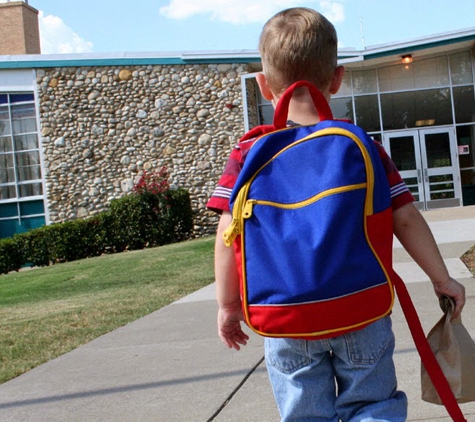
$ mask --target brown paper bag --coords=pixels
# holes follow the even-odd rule
[[[430,332],[427,337],[428,341],[458,403],[462,403],[475,401],[475,344],[470,335],[462,324],[461,317],[452,321],[452,313],[455,306],[453,300],[447,297],[440,298],[440,305],[445,314],[437,323]],[[436,404],[442,404],[441,400],[434,387],[423,365],[421,366],[421,378],[422,400]]]

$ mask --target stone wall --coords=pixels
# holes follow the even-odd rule
[[[170,65],[119,67],[71,67],[37,70],[37,80],[45,178],[50,222],[58,222],[92,215],[106,209],[111,200],[129,193],[144,170],[151,172],[165,166],[169,169],[171,186],[189,189],[195,214],[195,235],[200,236],[214,233],[218,217],[205,209],[205,205],[216,184],[231,150],[244,128],[240,75],[250,71],[247,64],[194,65]]]

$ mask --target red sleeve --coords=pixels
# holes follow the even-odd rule
[[[250,147],[251,147],[255,140],[253,138],[252,140],[241,142],[235,147],[231,153],[223,173],[218,182],[218,184],[210,198],[207,204],[207,208],[220,214],[224,211],[230,211],[229,201],[230,199],[232,190],[241,171],[245,158]]]

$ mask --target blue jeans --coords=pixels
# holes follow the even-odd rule
[[[360,330],[334,338],[312,341],[278,338],[265,338],[266,361],[269,377],[282,421],[342,422],[404,422],[407,416],[407,396],[398,390],[393,359],[393,354],[395,341],[390,317],[385,317]]]

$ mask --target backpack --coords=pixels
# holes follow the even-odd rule
[[[392,219],[390,189],[376,145],[364,130],[348,122],[333,120],[327,101],[316,87],[306,82],[298,82],[290,87],[280,99],[274,117],[274,125],[261,127],[247,134],[243,139],[251,138],[262,131],[250,149],[231,195],[230,203],[234,221],[224,235],[226,245],[234,243],[241,282],[241,295],[245,320],[251,329],[263,336],[319,339],[338,335],[361,328],[390,313],[394,302],[394,291],[392,281]],[[286,127],[288,106],[294,90],[305,85],[309,90],[320,117],[320,123],[310,126]]]

